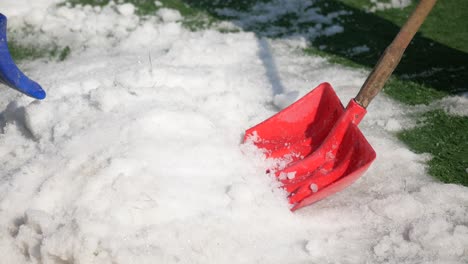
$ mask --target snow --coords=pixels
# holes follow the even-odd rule
[[[344,30],[345,29],[341,26],[337,25],[332,25],[334,26],[329,27],[324,30],[324,34],[325,36],[329,36],[334,35],[338,33],[342,33]]]
[[[124,16],[130,16],[134,14],[135,10],[135,8],[133,4],[127,3],[125,4],[119,5],[117,8],[118,12]]]
[[[288,38],[273,40],[245,32],[223,34],[213,30],[189,31],[182,26],[176,11],[167,9],[148,19],[140,19],[129,4],[115,4],[101,8],[54,6],[52,0],[35,1],[32,8],[27,0],[1,1],[0,8],[9,18],[9,26],[18,29],[26,25],[34,26],[27,35],[20,30],[14,32],[24,41],[44,45],[55,43],[72,48],[71,56],[63,62],[40,60],[19,65],[47,89],[48,99],[38,102],[3,87],[0,102],[0,253],[4,263],[373,263],[466,263],[468,259],[468,188],[436,182],[426,172],[426,156],[413,153],[395,139],[392,132],[406,126],[408,109],[380,94],[371,105],[360,127],[379,155],[368,172],[356,183],[344,191],[292,214],[283,191],[277,188],[278,183],[264,173],[266,163],[261,152],[250,144],[240,145],[244,130],[269,117],[323,81],[330,81],[345,104],[355,94],[368,73],[330,64],[323,58],[306,56],[295,49],[298,40]],[[269,9],[267,18],[282,11]],[[268,6],[257,6],[258,11]],[[41,19],[30,19],[31,14]]]
[[[314,193],[318,191],[318,186],[316,184],[312,183],[310,186],[310,188],[312,191]]]
[[[291,34],[291,28],[298,32],[304,30],[298,24],[315,22],[317,24],[314,28],[307,29],[307,32],[301,32],[302,37],[306,37],[308,39],[312,39],[324,35],[329,36],[341,33],[344,29],[339,20],[340,16],[345,16],[350,13],[344,10],[336,12],[325,13],[319,8],[313,7],[314,1],[292,0],[273,0],[264,3],[260,2],[254,5],[249,12],[240,11],[236,11],[229,9],[218,9],[217,13],[224,16],[232,17],[233,23],[245,29],[258,28],[258,26],[268,24],[267,28],[262,30],[261,34],[267,36],[287,36]],[[290,22],[294,25],[282,25],[282,23],[276,23],[281,17],[295,15],[298,18]]]
[[[468,95],[465,95],[461,94],[463,95],[457,95],[449,96],[435,102],[430,106],[433,107],[439,107],[443,109],[447,112],[453,115],[464,116],[468,116]]]
[[[182,19],[182,17],[179,11],[171,9],[165,8],[161,8],[155,13],[165,22],[174,22],[178,21]]]
[[[285,108],[294,102],[298,99],[299,93],[298,91],[289,91],[291,92],[276,94],[273,99],[273,104],[280,109],[284,109]]]
[[[366,45],[360,45],[362,46],[357,46],[352,48],[350,51],[350,55],[356,55],[368,52],[371,49]]]
[[[370,12],[380,11],[383,10],[397,8],[401,9],[411,5],[412,1],[413,0],[371,0],[371,6],[369,9]]]

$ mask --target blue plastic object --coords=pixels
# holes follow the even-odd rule
[[[14,62],[10,54],[8,49],[6,32],[7,24],[7,19],[4,15],[0,13],[0,82],[14,89],[31,97],[38,99],[43,99],[47,96],[45,92],[38,83],[30,79],[21,72]]]

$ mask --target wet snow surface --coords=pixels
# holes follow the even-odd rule
[[[292,214],[283,193],[276,188],[276,183],[264,174],[264,162],[260,154],[248,146],[239,146],[243,131],[273,114],[324,81],[331,82],[345,104],[352,97],[365,79],[366,73],[331,65],[321,58],[306,56],[296,49],[300,41],[263,39],[249,32],[222,34],[213,30],[189,32],[180,25],[180,14],[172,10],[163,10],[151,19],[143,20],[134,15],[132,6],[124,5],[100,9],[55,7],[52,0],[35,1],[35,6],[30,6],[28,1],[2,0],[0,10],[10,17],[10,29],[32,26],[33,34],[18,32],[25,44],[29,41],[46,45],[53,43],[72,48],[71,56],[63,62],[37,60],[20,66],[47,89],[47,100],[37,102],[2,87],[0,133],[0,256],[3,263],[468,263],[468,188],[438,183],[426,174],[424,162],[430,157],[414,154],[394,138],[392,132],[414,124],[404,116],[409,110],[382,95],[374,101],[360,127],[379,155],[368,172],[352,186],[340,193]]]

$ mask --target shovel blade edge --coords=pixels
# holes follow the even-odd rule
[[[288,107],[268,119],[246,131],[244,141],[252,140],[257,147],[264,150],[267,157],[281,160],[279,167],[268,168],[268,172],[273,173],[282,183],[284,188],[289,194],[288,198],[293,211],[311,204],[342,190],[350,185],[364,173],[376,157],[376,153],[357,126],[367,111],[352,99],[345,110],[330,83],[323,83]]]

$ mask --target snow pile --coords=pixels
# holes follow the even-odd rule
[[[104,48],[114,46],[124,39],[128,38],[130,32],[134,31],[139,24],[140,20],[134,13],[134,6],[130,4],[126,4],[116,7],[114,3],[103,7],[78,6],[74,9],[69,5],[65,5],[55,8],[50,8],[43,12],[34,9],[26,12],[24,16],[14,16],[10,17],[8,22],[12,29],[19,28],[28,27],[32,29],[27,31],[17,30],[15,38],[20,39],[22,43],[36,46],[41,45],[46,46],[57,45],[62,47],[69,46],[72,50],[90,48]],[[119,19],[107,19],[118,15]]]
[[[54,6],[48,0],[39,10],[44,22],[34,26],[42,31],[37,41],[45,45],[53,41],[72,47],[71,56],[62,62],[39,60],[28,64],[28,73],[46,88],[49,98],[39,103],[2,87],[0,122],[0,252],[4,263],[296,263],[301,262],[368,263],[463,263],[468,261],[468,207],[468,191],[465,187],[436,183],[425,172],[425,156],[413,154],[386,131],[405,123],[403,108],[383,96],[376,98],[360,127],[378,153],[378,159],[364,177],[345,191],[293,214],[276,182],[265,175],[263,155],[249,145],[239,146],[244,130],[272,115],[323,81],[331,82],[345,103],[353,97],[367,73],[330,65],[323,58],[307,57],[291,48],[291,41],[260,39],[254,34],[244,32],[224,34],[211,30],[192,32],[182,28],[178,11],[166,9],[158,12],[155,17],[142,21],[129,4],[101,8]],[[28,12],[11,17],[13,26],[23,26]],[[11,2],[1,2],[0,9],[13,10]],[[16,1],[22,5],[29,1]]]

